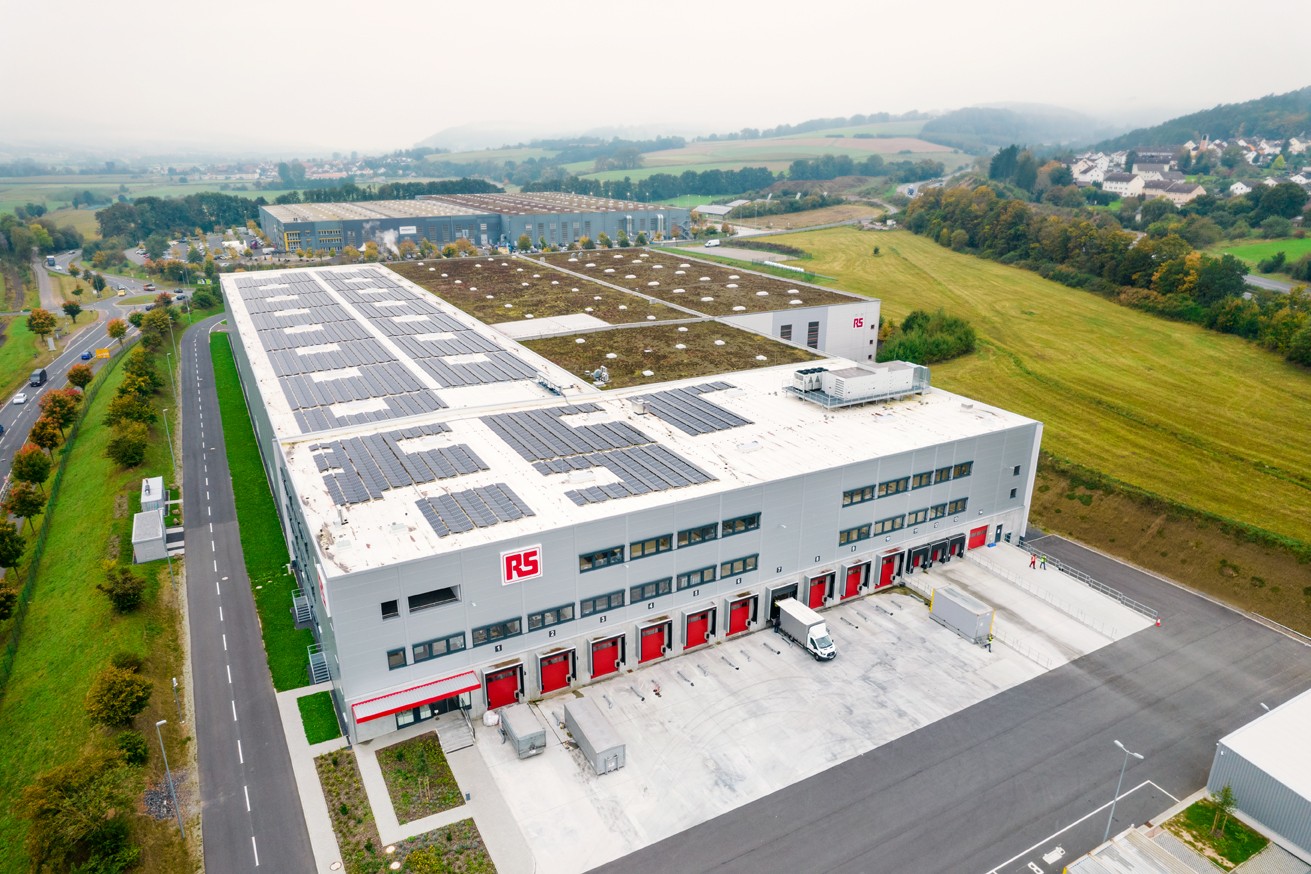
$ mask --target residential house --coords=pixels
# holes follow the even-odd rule
[[[1116,194],[1122,197],[1129,197],[1138,195],[1143,192],[1144,180],[1140,177],[1130,173],[1116,172],[1106,173],[1102,184],[1103,190]]]
[[[1188,182],[1173,182],[1161,180],[1152,180],[1144,183],[1142,195],[1148,199],[1162,197],[1168,200],[1177,207],[1185,204],[1205,194],[1205,189],[1196,183]]]
[[[1228,193],[1232,196],[1241,196],[1251,192],[1254,188],[1245,181],[1240,180],[1231,184],[1228,189]]]
[[[1165,174],[1169,171],[1169,165],[1157,163],[1140,163],[1133,164],[1132,173],[1142,178],[1144,182],[1163,179]]]

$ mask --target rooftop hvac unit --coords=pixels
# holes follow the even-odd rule
[[[805,392],[821,390],[823,375],[827,372],[827,368],[816,367],[803,369],[795,372],[794,377],[794,386],[797,390]]]

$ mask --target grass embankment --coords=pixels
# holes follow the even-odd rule
[[[1100,497],[1085,494],[1075,513],[1057,513],[1072,481],[1054,472],[1046,496],[1035,496],[1033,523],[1071,534],[1204,589],[1232,589],[1237,574],[1274,618],[1311,630],[1311,565],[1290,559],[1290,552],[1257,547],[1239,572],[1220,561],[1235,541],[1182,569],[1177,558],[1190,540],[1210,552],[1222,520],[1249,527],[1258,541],[1264,536],[1305,555],[1311,540],[1311,442],[1304,438],[1311,416],[1311,374],[1242,339],[1138,312],[1018,269],[950,251],[908,232],[872,233],[843,228],[777,238],[813,253],[808,266],[837,278],[841,288],[882,298],[884,317],[898,320],[912,310],[943,308],[972,322],[979,335],[979,353],[934,367],[933,384],[1043,421],[1043,449],[1055,458],[1095,472],[1148,496],[1133,521],[1108,513],[1094,519]],[[1184,523],[1169,538],[1173,544],[1145,551],[1137,545],[1143,520],[1151,527]],[[1205,522],[1187,518],[1189,508],[1205,514]],[[1281,608],[1267,602],[1276,586]]]
[[[163,717],[171,721],[164,734],[172,764],[185,763],[188,727],[178,726],[169,687],[182,662],[174,598],[164,561],[135,567],[148,583],[145,603],[135,614],[115,614],[106,597],[93,588],[104,579],[102,562],[114,559],[130,562],[131,513],[138,504],[140,478],[152,474],[170,475],[169,452],[163,440],[152,441],[142,466],[125,471],[104,456],[112,431],[100,423],[123,374],[118,367],[96,378],[102,381],[75,440],[55,452],[68,455],[57,498],[49,513],[47,538],[11,674],[0,707],[0,736],[5,737],[5,753],[0,758],[0,861],[0,872],[27,872],[28,862],[23,846],[28,824],[14,813],[16,801],[38,773],[72,760],[103,733],[90,725],[83,713],[83,702],[92,679],[116,652],[131,652],[145,659],[143,673],[153,681],[154,691],[148,708],[133,723],[140,729]],[[175,823],[139,817],[133,819],[133,840],[143,848],[142,871],[187,871],[186,850],[177,838]],[[147,776],[152,783],[163,781],[163,770],[153,737]],[[26,566],[14,571],[25,576]]]
[[[1201,799],[1165,823],[1165,828],[1196,848],[1221,869],[1228,871],[1233,869],[1265,848],[1269,843],[1268,839],[1249,828],[1236,818],[1221,814],[1220,818],[1226,820],[1223,830],[1219,834],[1212,832],[1212,824],[1217,821],[1217,808],[1209,799]]]
[[[97,323],[96,312],[83,311],[74,324],[61,314],[57,317],[64,335],[57,342],[57,350],[52,352],[47,349],[44,340],[27,329],[27,316],[16,316],[0,319],[0,392],[5,399],[27,382],[30,374],[34,369],[48,365],[71,344],[77,344],[76,335]]]
[[[746,227],[785,230],[805,228],[863,219],[880,219],[887,210],[871,204],[846,203],[838,205],[811,210],[754,217],[748,216],[729,219],[730,224],[740,224]],[[732,245],[732,240],[726,241],[726,245]]]
[[[211,334],[211,350],[230,475],[235,487],[234,496],[246,569],[252,588],[273,683],[276,690],[281,691],[307,685],[308,646],[315,643],[311,631],[295,629],[290,609],[293,594],[297,589],[294,579],[287,569],[289,558],[276,509],[267,481],[239,382],[229,338],[222,332]]]

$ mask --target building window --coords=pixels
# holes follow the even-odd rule
[[[396,618],[399,614],[398,600],[390,600],[381,603],[381,615],[384,620],[387,619]]]
[[[719,526],[713,523],[678,532],[676,545],[680,548],[717,539]]]
[[[462,630],[459,633],[413,645],[412,650],[412,658],[415,663],[433,659],[451,653],[465,650],[465,635]]]
[[[517,636],[523,633],[522,623],[519,617],[494,624],[472,629],[472,646],[476,647],[499,641],[511,637]]]
[[[720,574],[721,578],[726,578],[739,575],[748,572],[756,570],[758,565],[758,555],[751,555],[740,558],[723,562],[720,567]]]
[[[433,607],[458,602],[459,598],[459,592],[458,587],[447,587],[408,597],[408,608],[411,613]]]
[[[905,527],[905,517],[900,515],[874,522],[873,529],[873,534],[882,534],[899,530]]]
[[[716,568],[711,566],[679,574],[677,578],[677,587],[680,591],[715,581],[716,577]]]
[[[780,327],[780,339],[791,342],[792,338],[792,324],[787,324]]]
[[[1009,497],[1014,500],[1017,496],[1017,489],[1013,488],[1010,491]]]
[[[631,603],[637,603],[643,601],[648,601],[661,596],[672,594],[672,578],[667,577],[659,580],[631,587],[630,592]]]
[[[951,478],[951,467],[943,467],[934,471],[934,483],[939,483],[949,481]]]
[[[963,512],[966,508],[968,498],[961,498],[948,503],[947,508],[947,512],[949,515]]]
[[[933,472],[924,472],[915,474],[911,478],[911,490],[929,486],[933,483]]]
[[[972,469],[973,462],[970,461],[958,464],[953,467],[952,478],[957,479],[970,476]]]
[[[527,627],[529,632],[575,620],[575,608],[572,603],[530,614],[528,615]]]
[[[584,572],[624,563],[624,546],[617,546],[591,553],[579,555],[579,572]]]
[[[857,527],[843,530],[839,532],[839,545],[844,545],[865,540],[871,538],[871,524],[866,524]]]
[[[929,509],[923,509],[908,513],[906,523],[911,526],[920,524],[926,521],[928,518]]]
[[[631,543],[629,550],[631,560],[671,551],[673,548],[673,542],[672,535],[666,534],[644,540]]]
[[[1013,476],[1019,476],[1021,471],[1021,466],[1016,464],[1013,468]]]
[[[909,489],[909,477],[900,478],[879,483],[877,494],[878,497],[883,497],[904,492]]]
[[[855,489],[844,491],[842,503],[843,507],[875,500],[875,485],[869,485]]]
[[[938,519],[944,517],[947,512],[947,503],[931,506],[929,519]]]
[[[580,600],[579,613],[583,617],[623,607],[625,603],[625,591],[617,591]]]
[[[387,651],[387,659],[389,670],[393,670],[407,665],[405,649],[396,649]]]
[[[807,346],[813,349],[817,349],[819,340],[819,321],[813,321],[808,323],[807,334]]]
[[[722,524],[722,536],[726,537],[759,529],[761,513],[753,513],[745,516],[724,520]]]

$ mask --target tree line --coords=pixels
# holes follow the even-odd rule
[[[763,167],[747,167],[737,170],[684,171],[680,174],[658,173],[637,181],[627,177],[616,180],[601,180],[565,174],[557,178],[529,184],[522,187],[525,192],[557,191],[615,199],[654,202],[666,201],[685,195],[721,196],[765,189],[777,181],[773,172]]]
[[[350,183],[328,188],[311,188],[301,191],[291,191],[278,196],[273,202],[278,205],[304,203],[354,202],[378,200],[399,200],[414,199],[422,195],[436,195],[502,193],[504,189],[483,179],[465,178],[423,182],[399,182],[360,186]]]
[[[1014,199],[1005,198],[988,185],[928,190],[906,207],[904,226],[947,247],[1028,269],[1072,287],[1094,291],[1129,306],[1251,339],[1296,363],[1311,366],[1311,299],[1303,293],[1288,294],[1265,293],[1245,286],[1246,265],[1231,255],[1216,257],[1199,253],[1178,233],[1138,236],[1121,228],[1110,216],[1085,217],[1054,214]]]
[[[945,165],[941,162],[930,160],[885,162],[880,155],[871,155],[859,161],[845,155],[825,155],[812,159],[800,159],[792,162],[787,173],[788,178],[794,180],[827,180],[846,176],[891,177],[893,181],[901,183],[921,181],[942,176],[945,172]]]

